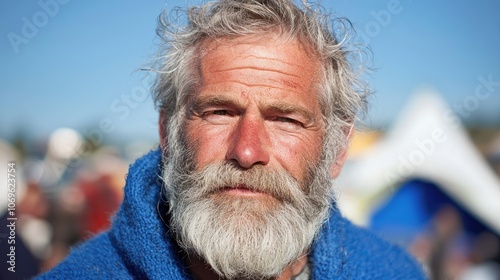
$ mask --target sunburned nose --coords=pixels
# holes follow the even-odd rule
[[[255,165],[267,165],[269,161],[270,156],[268,152],[269,146],[268,148],[269,143],[267,133],[265,130],[264,125],[262,120],[244,116],[240,121],[231,136],[229,148],[226,155],[226,159],[237,163],[241,168],[248,169]]]

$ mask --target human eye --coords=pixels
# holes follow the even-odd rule
[[[205,120],[215,124],[223,124],[229,122],[234,115],[234,113],[229,110],[225,109],[211,109],[204,111],[202,114],[202,118]]]
[[[296,119],[290,117],[278,116],[274,118],[275,121],[282,126],[286,127],[297,128],[304,127],[303,123],[300,121]]]
[[[212,115],[224,116],[229,115],[229,112],[226,110],[214,110],[206,112],[207,115],[213,114]]]
[[[209,110],[205,110],[202,114],[202,117],[207,118],[205,117],[218,116],[230,116],[232,115],[230,111],[225,109],[207,109]]]

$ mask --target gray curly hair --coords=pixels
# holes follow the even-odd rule
[[[339,150],[345,149],[350,131],[358,112],[366,108],[367,85],[358,78],[360,71],[355,67],[352,59],[356,53],[349,49],[347,34],[351,24],[345,19],[332,19],[320,6],[305,2],[296,4],[289,0],[221,0],[217,2],[210,2],[200,7],[192,7],[185,11],[188,24],[183,27],[176,27],[165,13],[160,16],[157,32],[164,42],[156,67],[158,71],[153,90],[155,105],[163,114],[162,125],[172,127],[172,118],[184,110],[189,95],[195,91],[198,81],[195,69],[200,58],[199,47],[203,39],[214,39],[276,32],[287,37],[297,39],[310,48],[322,65],[322,76],[318,87],[319,93],[318,97],[326,127],[323,148],[326,152],[322,153],[323,160],[331,164],[335,162]],[[180,124],[178,120],[174,123]]]

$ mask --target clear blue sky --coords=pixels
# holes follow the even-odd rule
[[[123,139],[141,139],[154,140],[157,136],[157,116],[150,97],[145,95],[144,74],[138,70],[154,56],[157,42],[155,34],[156,20],[162,10],[198,1],[178,2],[161,0],[139,1],[70,1],[43,0],[39,1],[1,1],[0,6],[0,95],[0,137],[9,137],[21,131],[35,139],[43,139],[58,127],[70,127],[85,133],[97,128],[101,121],[109,132],[104,135],[107,141]],[[384,127],[391,123],[411,94],[422,85],[430,85],[440,91],[450,105],[464,103],[480,83],[478,77],[500,82],[500,1],[442,1],[422,0],[378,1],[370,0],[344,1],[324,1],[326,8],[337,14],[349,18],[358,29],[358,34],[370,43],[374,56],[374,66],[379,69],[368,78],[377,95],[372,100],[368,122],[377,127]],[[470,123],[500,123],[500,86],[495,86],[490,96],[464,120]],[[45,12],[40,3],[60,3]]]

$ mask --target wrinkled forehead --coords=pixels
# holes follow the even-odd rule
[[[270,87],[278,85],[284,89],[318,98],[318,88],[320,73],[320,62],[307,45],[296,39],[273,33],[227,38],[207,39],[200,43],[198,54],[199,59],[197,64],[199,83],[214,82],[218,79],[224,80],[224,76],[232,76],[233,81],[243,79],[250,84],[270,85]],[[212,73],[209,79],[207,73]]]
[[[200,61],[207,58],[212,59],[221,59],[223,55],[226,61],[238,57],[248,57],[248,60],[256,60],[256,58],[263,58],[276,61],[285,61],[292,57],[296,65],[300,65],[303,71],[311,75],[317,76],[320,64],[313,48],[299,39],[274,32],[255,34],[236,37],[205,38],[198,44],[197,51]],[[220,48],[224,48],[225,52],[218,52]],[[270,48],[276,50],[275,52],[269,52]]]

